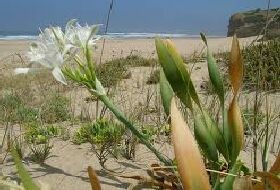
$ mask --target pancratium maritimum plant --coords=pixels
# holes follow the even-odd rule
[[[204,190],[211,189],[224,190],[233,189],[235,178],[242,170],[246,177],[257,176],[262,177],[263,181],[253,186],[253,189],[264,189],[268,182],[275,189],[280,189],[279,180],[277,176],[280,172],[280,161],[279,157],[273,166],[270,172],[262,172],[250,174],[239,158],[239,154],[242,149],[244,141],[243,127],[240,109],[238,103],[238,98],[243,76],[243,65],[241,53],[238,40],[234,36],[231,53],[231,59],[229,71],[232,87],[233,97],[228,107],[226,106],[224,85],[217,65],[208,48],[206,37],[202,34],[202,38],[207,47],[207,60],[210,79],[218,96],[221,109],[222,123],[215,121],[211,115],[204,109],[191,79],[190,74],[186,67],[182,58],[171,41],[157,39],[156,42],[157,53],[161,67],[160,78],[160,87],[162,99],[166,114],[170,116],[171,126],[175,155],[178,168],[182,183],[185,189],[196,190]],[[66,78],[88,89],[89,92],[101,100],[120,121],[148,148],[158,157],[158,159],[167,165],[173,165],[173,162],[158,151],[145,137],[132,122],[128,120],[125,116],[114,104],[106,94],[106,92],[96,76],[95,69],[95,65],[92,54],[94,44],[99,37],[97,34],[98,26],[81,26],[74,20],[68,22],[64,31],[58,27],[51,27],[46,29],[39,35],[38,42],[31,45],[28,56],[31,62],[31,68],[19,68],[14,71],[17,73],[26,73],[39,70],[43,68],[51,70],[56,80],[66,85]],[[176,104],[176,100],[180,101],[182,105],[188,108],[194,124],[194,137],[190,129],[188,123],[186,123]],[[225,166],[228,174],[222,181],[218,171]],[[75,64],[71,66],[65,63],[69,60],[73,60]],[[206,170],[211,171],[208,177]],[[206,168],[204,161],[208,161]],[[247,183],[252,183],[249,179]]]
[[[32,44],[29,51],[28,56],[31,62],[31,68],[19,68],[15,69],[15,74],[26,73],[47,69],[51,70],[53,75],[56,80],[67,85],[65,77],[69,79],[73,82],[77,83],[82,86],[87,88],[90,93],[100,99],[115,115],[133,134],[139,138],[140,142],[147,146],[158,158],[161,161],[170,166],[173,162],[167,158],[156,149],[152,145],[133,123],[127,119],[123,113],[116,107],[106,94],[106,92],[96,76],[95,71],[95,65],[92,54],[95,43],[101,37],[97,35],[99,25],[88,26],[90,25],[81,26],[76,20],[72,20],[67,23],[64,33],[60,27],[50,27],[44,30],[39,36],[38,41]],[[70,66],[66,64],[68,60],[73,60],[75,64]]]

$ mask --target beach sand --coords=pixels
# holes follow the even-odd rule
[[[147,57],[155,57],[155,44],[154,39],[106,39],[103,57],[102,61],[113,59],[111,58],[118,57],[127,56],[133,53],[137,53],[142,56]],[[0,60],[14,53],[20,53],[25,54],[28,50],[29,44],[33,41],[25,40],[11,40],[13,41],[0,40]],[[204,45],[200,38],[176,38],[172,40],[176,46],[179,51],[183,56],[187,56],[192,54],[195,52],[199,52],[203,49]],[[208,41],[209,46],[212,52],[221,52],[228,51],[231,46],[231,38],[222,37],[224,38],[209,38]],[[95,52],[95,57],[99,58],[100,53],[102,46],[103,40],[99,40],[97,44],[97,49]],[[243,45],[248,45],[256,37],[246,38],[240,39],[240,43]]]
[[[69,141],[64,141],[60,139],[55,139],[53,143],[52,156],[47,160],[45,165],[40,166],[31,162],[25,161],[26,166],[35,179],[47,184],[54,190],[76,190],[80,189],[85,190],[89,190],[90,186],[88,176],[86,170],[89,165],[96,169],[103,189],[129,189],[131,185],[138,181],[126,179],[115,176],[119,174],[126,175],[147,175],[146,170],[149,165],[158,161],[153,154],[141,145],[137,149],[137,154],[134,161],[120,160],[110,159],[106,165],[109,169],[120,173],[113,175],[109,174],[101,168],[96,157],[92,152],[89,144],[75,145]],[[138,87],[140,82],[145,81],[151,71],[151,68],[131,68],[132,79],[123,80],[120,84],[116,100],[118,102],[123,99],[131,99],[127,101],[135,103],[132,105],[123,105],[122,108],[125,113],[129,113],[133,107],[142,104],[148,93],[155,93],[158,89],[157,85],[148,86],[140,83],[141,88]],[[103,62],[118,57],[124,57],[132,54],[138,54],[145,57],[156,57],[154,39],[126,39],[122,40],[117,39],[113,40],[106,40],[104,52],[102,59]],[[0,77],[1,75],[1,69],[5,69],[3,65],[7,65],[7,60],[16,53],[20,54],[24,56],[28,50],[28,47],[31,41],[0,41]],[[200,38],[189,38],[187,39],[175,39],[173,40],[180,53],[184,56],[189,56],[195,52],[199,53],[204,46]],[[196,63],[192,75],[196,87],[198,89],[203,81],[208,80],[207,66],[205,62]],[[231,46],[231,38],[210,38],[208,42],[212,52],[221,52],[228,51]],[[3,167],[3,173],[14,178],[15,170],[9,156]],[[171,145],[166,145],[158,144],[160,151],[172,157],[173,155]],[[242,157],[249,166],[252,163],[250,150],[246,149],[242,153]],[[100,53],[103,41],[99,41],[95,53],[96,60],[99,60]],[[255,37],[240,39],[242,46],[248,45]],[[85,92],[79,91],[82,95],[77,94],[78,98],[86,97]],[[68,122],[61,125],[70,126],[73,131],[78,126],[71,126]],[[0,126],[0,141],[3,134],[3,128]],[[19,129],[16,125],[14,129]]]

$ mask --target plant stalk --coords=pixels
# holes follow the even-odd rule
[[[124,114],[120,111],[116,107],[110,100],[106,95],[103,95],[99,96],[99,98],[109,109],[109,110],[113,112],[116,117],[138,138],[142,144],[143,144],[156,155],[158,159],[166,165],[170,166],[173,165],[171,159],[167,158],[156,149],[155,148],[135,126],[126,118]]]

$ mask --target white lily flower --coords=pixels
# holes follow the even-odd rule
[[[45,68],[51,70],[53,75],[57,81],[58,81],[66,85],[66,81],[60,68],[64,63],[66,58],[71,58],[71,56],[75,55],[77,49],[81,48],[85,50],[88,46],[93,46],[100,37],[96,34],[100,25],[82,26],[77,23],[76,20],[72,20],[67,23],[65,30],[65,35],[60,27],[53,27],[47,28],[41,32],[38,38],[38,42],[31,44],[30,49],[27,56],[31,62],[31,68],[18,68],[14,70],[15,74],[24,74],[41,70]],[[69,51],[73,49],[74,51]]]
[[[27,55],[27,56],[31,62],[33,68],[18,68],[14,70],[15,74],[28,73],[44,69],[37,65],[38,64],[39,64],[44,67],[49,69],[52,70],[52,73],[56,80],[66,85],[66,81],[60,68],[63,65],[64,61],[64,45],[62,44],[57,40],[58,36],[56,37],[57,34],[62,35],[58,37],[64,36],[60,33],[54,34],[53,30],[48,28],[42,33],[39,36],[38,42],[31,45],[30,50]]]
[[[100,36],[96,35],[98,31],[99,27],[99,25],[95,25],[89,26],[88,25],[82,26],[74,20],[72,20],[68,22],[65,30],[65,37],[72,46],[86,48],[87,45],[92,46],[96,44],[96,41],[100,39]]]

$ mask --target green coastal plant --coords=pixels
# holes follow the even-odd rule
[[[31,152],[31,157],[30,155],[31,160],[37,163],[41,164],[45,163],[46,160],[50,157],[51,151],[51,149],[54,147],[48,142],[41,144],[31,144],[29,145]]]
[[[99,160],[100,165],[104,167],[105,163],[108,159],[109,156],[112,156],[117,157],[122,140],[123,134],[124,136],[124,131],[123,126],[112,121],[107,120],[103,118],[98,120],[93,123],[86,124],[76,131],[73,138],[73,142],[77,144],[88,143],[92,144],[92,149],[96,154],[96,155]]]
[[[50,140],[55,137],[57,137],[63,135],[62,130],[62,129],[56,126],[50,125],[46,125],[46,126],[38,124],[39,123],[29,123],[24,126],[25,129],[24,138],[31,152],[31,160],[32,160],[40,164],[43,164],[46,160],[46,159],[50,157],[51,153],[51,150],[53,146],[50,144]]]
[[[31,176],[30,176],[28,172],[23,165],[23,164],[20,158],[15,149],[12,149],[11,153],[15,163],[17,170],[18,173],[20,178],[23,185],[26,190],[40,190],[38,186],[34,183]]]
[[[174,150],[179,173],[181,178],[184,189],[208,189],[223,190],[234,189],[239,185],[235,180],[236,176],[242,177],[238,175],[242,171],[247,175],[251,176],[260,175],[256,173],[250,173],[239,159],[239,154],[243,146],[244,140],[243,124],[240,109],[238,105],[237,99],[242,82],[243,74],[243,64],[241,52],[237,38],[233,37],[232,47],[230,56],[229,73],[233,96],[231,100],[228,108],[226,107],[224,85],[215,60],[208,49],[207,58],[210,80],[216,93],[219,98],[221,109],[220,115],[223,119],[222,123],[217,123],[202,107],[196,93],[192,88],[191,82],[188,79],[188,71],[186,67],[182,67],[182,62],[177,51],[173,48],[174,46],[170,40],[156,40],[156,45],[160,63],[162,67],[167,80],[180,101],[188,107],[194,124],[194,138],[188,125],[179,110],[176,104],[175,98],[171,101],[170,96],[161,96],[169,107],[171,118],[171,130],[174,146]],[[262,173],[262,177],[266,176],[270,176],[269,183],[275,190],[280,183],[280,179]],[[226,163],[228,174],[222,181],[219,171]],[[247,184],[252,186],[252,189],[265,189],[264,186],[259,188],[259,185],[252,185],[252,181],[248,180]],[[206,37],[202,34],[202,39],[207,46]],[[210,174],[210,182],[206,172],[207,170]],[[223,161],[220,163],[221,155],[223,156]],[[171,89],[168,94],[171,94]],[[198,142],[199,147],[195,142]]]

